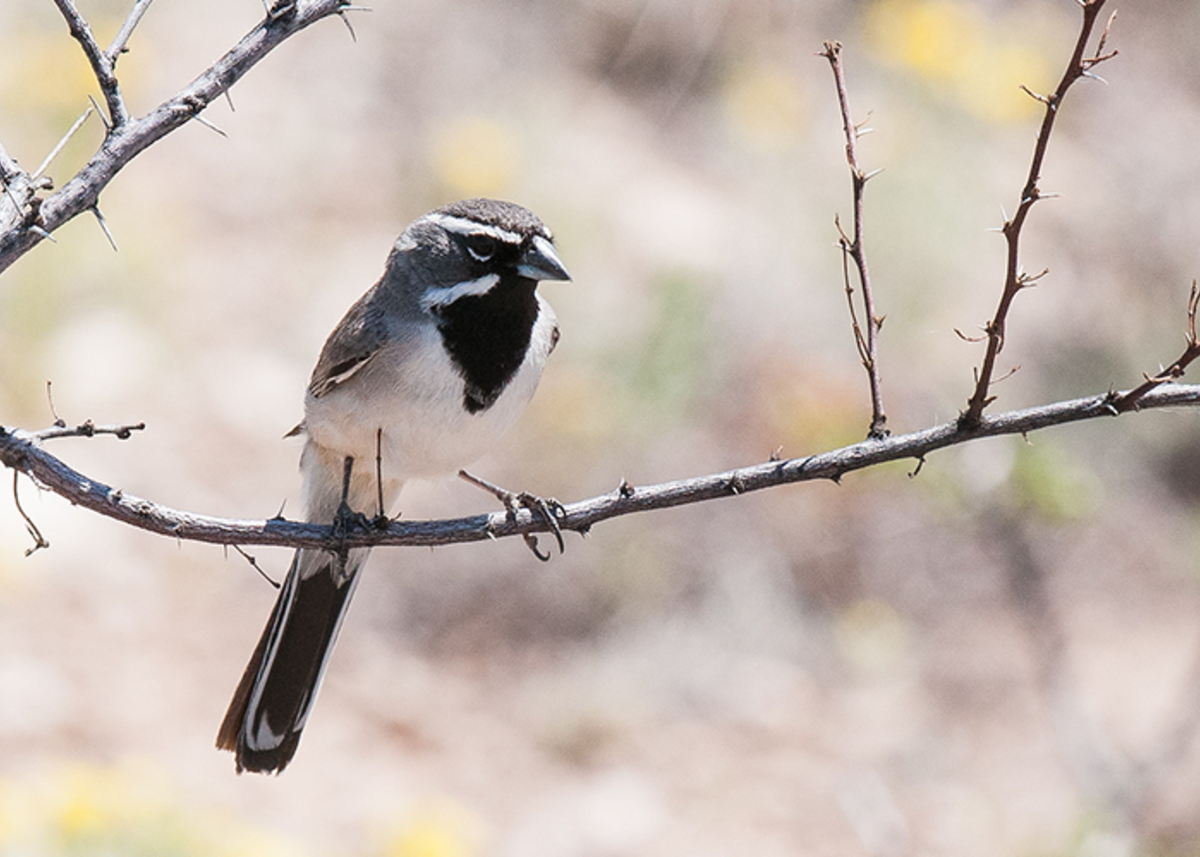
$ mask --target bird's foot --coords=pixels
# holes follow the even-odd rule
[[[368,518],[364,513],[353,511],[347,502],[343,501],[336,511],[332,525],[334,537],[341,540],[356,532],[367,531],[377,526],[377,519]]]
[[[565,553],[565,542],[558,518],[566,514],[564,506],[554,498],[543,498],[526,491],[516,492],[510,491],[461,469],[459,476],[466,481],[490,493],[504,504],[510,516],[514,517],[523,508],[529,510],[535,518],[541,519],[555,538],[560,554]],[[544,553],[540,550],[536,534],[525,532],[522,536],[527,546],[539,560],[545,562],[551,558],[551,553]]]

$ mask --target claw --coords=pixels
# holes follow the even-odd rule
[[[557,543],[560,555],[565,553],[565,543],[562,531],[557,519],[561,515],[565,515],[565,509],[561,503],[553,498],[543,498],[524,491],[514,497],[517,506],[523,506],[542,518],[549,528]],[[543,557],[535,547],[531,547],[537,557],[545,561],[549,559],[548,555]]]
[[[542,552],[539,547],[537,536],[534,534],[523,534],[523,538],[526,545],[538,560],[544,562],[548,562],[551,558],[551,554]]]
[[[527,509],[536,517],[541,519],[555,539],[561,556],[565,552],[565,540],[558,519],[566,513],[565,507],[554,498],[543,498],[528,492],[513,492],[471,474],[464,470],[460,470],[459,477],[489,492],[504,504],[510,516],[515,517],[522,507]],[[551,555],[540,550],[536,535],[531,533],[527,533],[522,535],[526,545],[540,561],[548,561]]]

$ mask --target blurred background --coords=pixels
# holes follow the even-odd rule
[[[211,743],[227,703],[276,593],[236,553],[136,532],[20,483],[22,503],[53,546],[35,554],[6,488],[0,507],[0,854],[575,856],[639,855],[1200,855],[1200,412],[1156,412],[977,443],[906,463],[716,503],[609,521],[543,565],[518,541],[374,554],[294,764],[279,779],[239,776]],[[867,249],[884,324],[879,350],[890,428],[904,433],[956,417],[983,349],[965,341],[993,312],[1002,280],[1003,240],[992,231],[1018,203],[1040,110],[1017,86],[1052,90],[1076,37],[1079,13],[1073,1],[819,0],[380,0],[367,12],[324,22],[284,44],[205,114],[227,137],[192,122],[135,159],[101,197],[119,253],[86,215],[66,226],[0,277],[0,424],[47,426],[46,380],[66,421],[147,422],[136,438],[56,441],[51,450],[87,475],[172,507],[235,518],[299,514],[295,424],[320,343],[351,302],[378,278],[392,241],[415,216],[458,197],[492,194],[530,206],[552,227],[575,282],[543,286],[564,334],[535,400],[515,430],[474,471],[504,485],[570,501],[636,485],[830,449],[864,437],[871,413],[845,305],[833,215],[850,218],[850,184],[824,39],[842,40],[852,109],[875,130],[860,145],[862,166],[885,169],[867,188]],[[1188,284],[1200,273],[1200,6],[1189,0],[1146,0],[1122,8],[1110,43],[1122,53],[1069,95],[1041,186],[1063,197],[1036,207],[1026,229],[1025,268],[1051,272],[1015,303],[995,410],[1129,387],[1182,350]],[[97,93],[87,65],[50,0],[6,0],[0,7],[0,142],[32,170]],[[191,80],[262,18],[260,0],[211,0],[154,4],[117,69],[134,113],[141,114]],[[408,487],[399,509],[408,518],[456,516],[495,508],[480,491],[453,479]],[[93,116],[47,171],[62,184],[98,146],[103,128]],[[80,7],[106,45],[132,4],[95,0]],[[254,549],[259,564],[279,578],[288,552]]]

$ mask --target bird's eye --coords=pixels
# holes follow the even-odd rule
[[[497,248],[497,242],[495,238],[483,233],[476,233],[466,236],[465,243],[468,251],[474,259],[480,262],[485,262],[492,258]]]

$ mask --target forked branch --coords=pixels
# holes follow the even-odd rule
[[[1124,412],[1137,409],[1146,395],[1161,385],[1174,381],[1183,376],[1188,365],[1200,356],[1200,339],[1197,335],[1196,320],[1200,297],[1197,281],[1193,280],[1188,302],[1187,317],[1188,327],[1185,337],[1185,349],[1177,360],[1154,376],[1146,374],[1141,385],[1121,395],[1112,394],[1112,405],[1117,412]]]
[[[1071,59],[1055,91],[1051,95],[1039,96],[1025,89],[1044,106],[1044,114],[1035,145],[1027,178],[1015,214],[1003,224],[1002,231],[1006,241],[1006,263],[1004,283],[1000,300],[994,315],[984,328],[986,347],[984,360],[976,375],[976,383],[966,409],[960,416],[960,422],[965,428],[978,424],[986,407],[993,401],[990,390],[998,357],[1005,344],[1007,318],[1012,303],[1018,293],[1043,275],[1030,276],[1024,273],[1020,263],[1020,239],[1025,222],[1034,204],[1047,196],[1039,187],[1043,164],[1058,112],[1069,89],[1081,77],[1095,77],[1091,70],[1098,64],[1114,57],[1117,51],[1105,52],[1112,17],[1100,37],[1095,53],[1086,56],[1087,46],[1105,0],[1079,0],[1083,15],[1080,31]]]
[[[228,545],[267,545],[335,550],[382,545],[433,546],[553,531],[554,526],[532,508],[516,508],[452,520],[391,522],[385,529],[366,527],[338,534],[331,526],[288,521],[279,517],[266,520],[232,520],[179,511],[123,492],[78,472],[44,449],[43,440],[80,431],[58,426],[43,433],[0,429],[0,464],[28,475],[36,484],[90,510],[132,526],[173,538]],[[933,452],[983,437],[1028,433],[1053,426],[1119,414],[1110,393],[982,418],[971,428],[957,420],[917,432],[871,440],[807,457],[769,461],[719,473],[649,486],[634,486],[624,481],[611,493],[557,507],[553,517],[557,529],[585,534],[598,522],[634,513],[685,505],[806,481],[839,480],[844,474],[897,460],[914,459],[920,462]],[[1200,385],[1164,384],[1143,394],[1138,409],[1200,406]],[[120,437],[138,427],[106,427],[102,430]]]
[[[0,150],[0,273],[77,214],[98,211],[100,193],[125,165],[153,143],[192,120],[283,41],[321,19],[353,9],[348,0],[302,0],[275,3],[264,20],[198,78],[142,117],[129,114],[115,72],[116,60],[150,2],[137,0],[111,47],[103,51],[87,23],[70,0],[55,0],[73,36],[81,44],[103,93],[109,118],[104,142],[88,162],[54,194],[43,196],[49,184],[24,171],[1,146]]]

